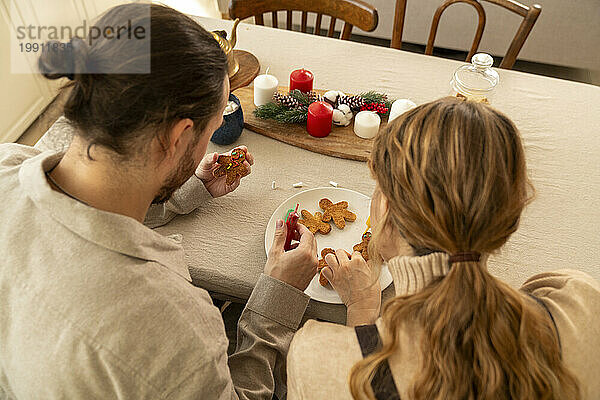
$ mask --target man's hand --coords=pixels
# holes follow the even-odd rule
[[[381,300],[381,289],[378,275],[371,263],[367,263],[359,252],[354,252],[349,260],[347,253],[342,249],[338,249],[335,255],[331,254],[326,254],[325,259],[328,265],[321,272],[328,280],[339,295],[344,304],[347,306],[347,326],[353,326],[374,323],[380,312]]]
[[[287,227],[282,220],[278,220],[277,222],[274,240],[268,256],[264,271],[265,274],[284,282],[302,291],[304,291],[316,273],[318,264],[316,240],[311,232],[303,225],[297,224],[298,233],[295,239],[300,241],[292,246],[292,250],[284,251],[284,247]]]
[[[235,190],[240,185],[241,179],[239,176],[232,185],[226,185],[226,175],[215,179],[213,172],[216,167],[219,154],[217,153],[209,153],[203,158],[196,170],[195,174],[204,184],[207,190],[212,196],[214,198],[223,196]],[[238,146],[246,151],[246,160],[244,163],[250,173],[251,167],[254,163],[254,158],[251,153],[247,150],[246,146]]]

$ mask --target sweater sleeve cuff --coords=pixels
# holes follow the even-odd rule
[[[171,198],[167,203],[167,208],[172,211],[178,214],[187,214],[206,203],[213,198],[206,188],[203,182],[195,176],[193,176],[178,189],[174,192]]]
[[[310,297],[303,292],[281,281],[264,274],[261,274],[255,287],[247,303],[246,308],[293,330],[297,330],[310,300]]]

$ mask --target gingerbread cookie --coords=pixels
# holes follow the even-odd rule
[[[318,267],[317,267],[319,274],[319,282],[321,286],[329,288],[330,286],[329,282],[321,272],[322,269],[327,266],[327,264],[325,260],[325,256],[328,254],[334,254],[335,256],[335,250],[331,248],[324,248],[321,252],[321,259],[318,260]]]
[[[362,236],[362,242],[353,246],[353,251],[357,251],[361,253],[362,257],[366,260],[370,259],[369,258],[368,249],[368,244],[371,238],[371,232],[365,232]]]
[[[328,234],[331,230],[331,225],[322,221],[322,214],[319,212],[315,212],[314,216],[306,210],[302,210],[301,214],[303,218],[297,222],[305,226],[314,234],[318,232],[322,234]]]
[[[324,210],[323,217],[323,221],[326,222],[333,220],[336,226],[340,229],[344,229],[346,224],[346,220],[352,222],[356,220],[356,215],[353,213],[347,210],[348,202],[344,201],[333,204],[330,199],[324,198],[319,201],[319,206]]]
[[[457,93],[455,96],[460,99],[463,100],[468,100],[468,97],[460,93]],[[486,104],[490,104],[488,99],[485,97],[475,101],[480,102]]]
[[[318,260],[318,271],[322,271],[320,270],[327,266],[327,264],[325,260],[325,256],[328,254],[334,254],[335,256],[335,250],[331,248],[324,248],[321,252],[321,259]]]
[[[321,271],[319,274],[319,284],[324,287],[329,288],[331,288],[331,285],[327,279]]]
[[[246,160],[246,152],[241,148],[236,148],[232,150],[231,155],[219,155],[217,162],[218,166],[213,172],[213,175],[218,178],[226,175],[226,185],[232,185],[238,177],[243,177],[249,174],[249,169],[243,164]]]
[[[327,254],[331,254],[336,255],[335,250],[331,248],[324,248],[321,252],[321,259],[318,260],[318,269],[317,267],[319,274],[319,283],[324,287],[330,288],[331,287],[328,280],[327,279],[321,272],[322,269],[328,265],[326,261],[325,262],[325,257]],[[352,256],[346,251],[347,256],[350,257]]]

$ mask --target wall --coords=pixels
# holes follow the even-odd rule
[[[77,27],[84,19],[91,21],[105,10],[114,5],[126,2],[122,0],[55,0],[51,1],[39,0],[0,0],[0,94],[0,143],[15,141],[38,116],[55,97],[65,80],[51,81],[45,79],[37,73],[37,54],[25,61],[24,69],[18,69],[19,73],[12,73],[11,64],[14,55],[11,55],[11,46],[10,33],[16,26],[33,24],[39,26],[66,26]]]
[[[544,63],[596,70],[600,70],[600,0],[578,0],[574,1],[554,0],[539,0],[542,11],[531,33],[519,55],[520,59]],[[477,13],[473,7],[463,3],[458,3],[449,7],[443,14],[437,34],[436,46],[465,51],[470,48],[477,25]],[[498,56],[504,55],[523,18],[496,5],[481,1],[486,12],[487,22],[479,50]],[[433,16],[437,7],[442,4],[442,0],[408,0],[403,39],[408,42],[426,44]],[[379,12],[379,27],[373,32],[368,33],[355,29],[353,33],[387,39],[391,39],[396,1],[390,0],[363,0],[373,5]],[[222,12],[227,10],[229,0],[218,0]],[[328,26],[330,20],[324,17],[322,27]],[[265,23],[270,26],[270,18],[266,14]],[[309,19],[309,26],[314,26],[314,17]],[[341,29],[342,24],[338,24],[336,29]],[[532,2],[523,1],[527,4],[535,4]],[[280,23],[286,19],[280,17]]]
[[[578,0],[574,1],[554,0],[540,0],[536,2],[542,6],[542,11],[531,33],[519,55],[521,59],[551,64],[600,70],[600,0]],[[477,24],[477,13],[472,6],[460,3],[451,6],[443,14],[437,36],[436,46],[454,49],[467,50],[471,45]],[[517,15],[498,6],[482,1],[483,6],[486,11],[487,22],[480,49],[495,54],[504,55],[522,19]],[[443,2],[440,0],[408,0],[403,40],[411,42],[425,44],[427,40],[434,11]],[[378,29],[369,35],[391,39],[395,5],[395,1],[385,0],[366,0],[378,9],[380,19]],[[524,4],[535,4],[532,0]]]

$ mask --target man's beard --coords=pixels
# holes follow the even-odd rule
[[[160,204],[169,200],[175,191],[181,187],[194,173],[196,168],[193,156],[194,150],[197,143],[192,143],[186,150],[177,169],[171,173],[164,184],[161,188],[152,202],[152,204]]]

